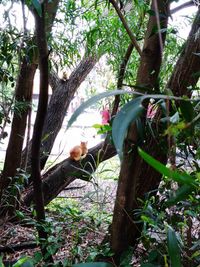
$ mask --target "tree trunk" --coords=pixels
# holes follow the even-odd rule
[[[199,36],[200,22],[200,11],[198,11],[186,43],[182,52],[176,64],[175,69],[168,83],[167,87],[171,89],[174,95],[179,96],[187,95],[190,96],[192,91],[191,88],[196,85],[197,82],[199,78],[200,62],[200,58],[199,54],[200,48],[200,40]]]
[[[124,153],[119,178],[117,193],[114,210],[111,234],[111,246],[116,256],[120,256],[121,252],[127,249],[129,245],[133,245],[138,235],[138,225],[134,224],[132,214],[134,210],[139,207],[138,198],[144,198],[144,194],[158,186],[160,179],[160,174],[157,173],[140,158],[137,152],[137,130],[135,124],[131,125],[124,143]],[[138,70],[137,79],[137,85],[143,87],[153,90],[156,86],[161,64],[162,56],[162,50],[165,39],[166,33],[152,35],[152,31],[157,25],[157,21],[156,16],[150,16],[149,20],[141,58],[141,62]],[[161,145],[155,142],[153,138],[148,137],[147,144],[148,144],[149,152],[153,151],[153,156],[158,160],[165,163],[166,161],[166,153],[163,153]],[[161,0],[158,3],[159,14],[166,15],[160,17],[160,23],[162,28],[167,28],[168,16],[168,4]],[[157,11],[153,1],[152,8],[156,14]]]
[[[42,186],[40,164],[40,148],[41,144],[43,127],[47,110],[48,102],[49,73],[49,67],[48,58],[49,54],[47,42],[46,31],[45,25],[46,25],[45,19],[46,15],[45,5],[48,1],[44,1],[41,5],[41,16],[35,9],[35,21],[37,46],[39,59],[40,78],[39,93],[39,101],[38,106],[37,113],[34,126],[32,143],[31,152],[31,176],[33,183],[34,198],[34,202],[36,213],[37,223],[37,229],[39,238],[39,242],[43,257],[45,262],[53,263],[53,259],[52,255],[48,251],[48,234],[45,228],[45,214],[43,193]]]
[[[11,132],[5,158],[4,167],[2,174],[0,178],[0,200],[3,191],[10,183],[12,181],[9,177],[13,178],[16,174],[16,169],[20,167],[24,137],[26,128],[26,123],[29,109],[29,105],[31,104],[32,95],[33,81],[37,66],[36,62],[30,63],[24,58],[19,71],[18,79],[15,91],[15,100],[20,102],[27,106],[24,110],[19,113],[16,109],[13,116]],[[52,24],[54,20],[58,6],[59,0],[55,0],[48,3],[46,7],[48,12],[47,21],[46,27],[48,32],[51,32]]]
[[[44,204],[46,205],[52,200],[65,188],[73,181],[78,178],[85,180],[89,180],[90,176],[89,173],[92,174],[96,170],[97,166],[97,160],[100,164],[100,162],[104,161],[116,155],[116,150],[112,145],[108,144],[101,143],[96,146],[90,149],[85,159],[82,160],[81,164],[77,161],[73,161],[69,158],[51,168],[48,172],[43,175],[42,182],[42,186],[44,198]],[[26,206],[30,206],[33,201],[33,188],[29,187],[24,193],[23,202]],[[84,170],[83,168],[84,165]]]
[[[50,81],[53,88],[53,93],[50,100],[48,107],[47,114],[45,121],[43,133],[43,137],[46,139],[42,142],[41,153],[41,169],[43,169],[46,162],[53,146],[56,137],[58,133],[61,128],[67,110],[77,90],[80,85],[85,79],[89,73],[93,68],[97,62],[98,58],[94,56],[89,56],[82,59],[82,60],[75,70],[73,71],[68,80],[64,81],[63,79],[58,79],[58,77],[55,77],[55,73],[53,74],[54,78]],[[30,154],[29,157],[27,172],[30,170]],[[24,156],[23,158],[23,165],[24,163]],[[53,87],[56,86],[56,88]]]
[[[10,136],[8,146],[6,152],[4,167],[1,178],[0,189],[2,194],[3,189],[7,187],[10,182],[11,182],[10,177],[14,177],[16,174],[16,169],[20,167],[21,155],[26,127],[26,123],[29,107],[31,103],[32,94],[33,82],[34,77],[37,66],[36,64],[30,64],[24,59],[22,63],[16,87],[15,98],[17,107],[18,102],[24,103],[25,107],[20,113],[16,107],[13,117]]]
[[[125,141],[124,156],[124,160],[123,160],[120,174],[114,213],[112,228],[112,237],[111,242],[114,252],[119,254],[130,245],[134,245],[136,243],[136,239],[140,233],[140,226],[135,224],[131,215],[135,209],[140,208],[138,201],[139,198],[144,199],[145,193],[157,188],[162,176],[146,164],[139,156],[135,147],[129,155],[126,151],[130,150],[130,141],[135,142],[135,134],[132,138],[131,134],[135,133],[135,127],[130,127],[129,134]],[[200,57],[194,54],[200,49],[200,38],[195,39],[199,28],[200,15],[200,11],[198,11],[195,21],[184,49],[177,63],[168,85],[174,93],[180,96],[186,93],[188,86],[194,86],[199,78],[199,74],[195,72],[200,66]],[[167,149],[166,142],[164,139],[162,144],[161,144],[148,135],[144,149],[162,163],[166,163],[167,157]],[[181,83],[182,87],[179,87],[180,80],[179,79],[180,76],[189,65],[189,70],[182,77]],[[138,81],[142,82],[142,75],[138,74]],[[166,150],[162,150],[166,146]],[[194,73],[196,74],[194,79]],[[144,84],[146,85],[146,80]]]

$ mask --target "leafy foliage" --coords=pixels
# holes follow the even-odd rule
[[[165,166],[139,148],[139,153],[147,163],[163,175],[163,180],[157,193],[153,192],[148,193],[145,200],[140,200],[142,208],[134,212],[138,217],[138,221],[144,225],[141,240],[145,252],[141,259],[141,266],[146,267],[151,266],[181,266],[182,262],[186,266],[193,264],[199,264],[200,260],[198,234],[195,233],[195,224],[199,222],[199,180],[200,172],[199,161],[200,157],[199,140],[199,103],[187,99],[164,95],[144,95],[140,94],[132,100],[132,92],[114,90],[96,96],[84,103],[73,115],[69,122],[68,128],[83,110],[101,99],[120,94],[122,99],[120,110],[110,125],[104,126],[95,125],[100,134],[112,131],[113,141],[120,156],[123,154],[123,144],[130,123],[136,122],[144,137],[147,133],[152,135],[158,141],[166,135],[173,138],[178,149],[177,153],[184,154],[183,162],[178,163],[180,169],[175,171]],[[111,65],[114,74],[118,75],[119,65],[130,42],[129,38],[109,1],[89,1],[85,0],[79,1],[70,0],[61,2],[59,9],[59,15],[56,19],[49,43],[53,51],[50,55],[51,64],[59,71],[64,68],[71,70],[77,64],[83,53],[87,55],[107,55],[107,63]],[[48,253],[52,255],[56,253],[63,241],[60,235],[65,229],[67,223],[74,235],[71,235],[73,246],[71,252],[74,256],[63,266],[70,266],[76,262],[88,261],[88,263],[77,264],[73,266],[110,266],[106,262],[91,263],[98,253],[107,256],[113,256],[108,246],[87,247],[88,257],[86,258],[80,245],[83,237],[88,232],[97,231],[101,225],[110,223],[111,215],[100,211],[102,207],[91,210],[86,213],[71,203],[67,205],[62,199],[61,203],[51,203],[50,211],[60,216],[58,224],[49,215],[48,222],[45,226],[50,235]],[[14,108],[12,104],[12,94],[20,64],[18,60],[25,58],[29,64],[34,63],[38,55],[31,34],[28,30],[26,36],[12,26],[8,15],[6,25],[0,33],[0,77],[1,101],[0,116],[1,138],[5,137],[6,131],[4,131],[6,123],[10,123],[10,112],[14,110],[19,114],[29,106],[25,103],[15,102]],[[155,16],[155,13],[149,10],[149,2],[139,1],[120,1],[119,5],[131,29],[135,34],[139,43],[143,40],[147,22],[147,14]],[[177,55],[183,50],[182,41],[178,40],[172,27],[168,31],[167,44],[164,53],[164,63],[162,67],[155,92],[164,94],[166,85],[175,64]],[[146,111],[145,101],[148,101],[150,97],[160,101],[159,107],[163,107],[162,119],[158,118],[158,123],[162,125],[163,132],[156,133],[155,120],[147,120],[143,130],[139,119]],[[29,175],[20,171],[19,175],[15,176],[12,187],[8,187],[2,203],[8,206],[10,198],[16,198],[27,182]],[[140,58],[137,53],[133,52],[125,76],[125,82],[131,85],[136,83],[136,75]],[[129,266],[133,251],[132,248],[122,255],[120,266]],[[25,1],[28,6],[33,5],[40,17],[41,14],[41,4],[39,0]],[[33,266],[31,260],[27,257],[23,257],[13,266]],[[92,198],[95,193],[99,194],[99,190],[93,174],[89,180],[96,186],[94,192],[88,192],[85,197]],[[35,253],[33,264],[39,264],[43,261],[41,253]],[[164,102],[159,100],[172,100],[172,110],[167,110]],[[17,218],[25,219],[25,213],[16,210]],[[152,30],[151,37],[158,32],[157,27]],[[147,92],[150,88],[138,88]],[[177,108],[174,100],[180,100]],[[79,227],[80,220],[83,220],[83,225]],[[162,32],[167,30],[162,28]]]
[[[156,262],[165,262],[167,258],[162,258],[163,253],[164,254],[168,255],[171,266],[181,266],[184,262],[184,266],[188,266],[188,264],[193,262],[194,264],[199,263],[199,258],[197,255],[197,247],[192,246],[192,244],[198,242],[195,232],[195,223],[199,224],[198,218],[196,217],[199,211],[199,204],[196,207],[194,202],[199,203],[198,195],[199,195],[199,179],[186,173],[179,173],[170,169],[170,168],[163,165],[139,148],[139,155],[154,168],[160,172],[165,176],[163,183],[158,190],[158,194],[153,196],[149,193],[147,200],[143,204],[143,210],[139,211],[136,211],[135,215],[140,217],[144,224],[142,243],[146,249],[152,246],[158,249],[159,255],[156,259]],[[176,190],[174,191],[172,184],[174,184],[173,180],[176,181]],[[151,263],[150,259],[143,262]],[[193,255],[192,258],[188,258],[189,255]]]

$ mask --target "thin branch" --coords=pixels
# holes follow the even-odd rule
[[[26,24],[27,21],[25,13],[25,0],[21,0],[22,10],[23,24],[23,35],[24,33],[23,38],[24,41],[24,36],[26,36],[27,35],[27,31]]]
[[[116,2],[114,1],[116,0],[110,0],[111,5],[112,4],[116,11],[121,21],[129,36],[134,46],[138,52],[141,57],[142,53],[142,52],[140,48],[134,35],[128,25],[125,19]]]
[[[30,149],[30,144],[31,128],[31,120],[32,110],[32,106],[29,106],[28,109],[29,109],[28,112],[27,129],[27,136],[26,140],[25,155],[25,159],[24,168],[26,172],[28,160],[28,156]],[[32,105],[32,102],[31,103]]]
[[[161,26],[160,19],[159,15],[160,17],[159,13],[157,0],[154,0],[153,3],[155,11],[156,19],[157,26],[158,30],[158,34],[160,46],[161,55],[162,57],[163,49],[163,41],[161,31]]]
[[[127,65],[130,57],[132,53],[134,46],[132,42],[131,42],[128,47],[125,55],[123,59],[122,60],[119,70],[119,72],[117,84],[117,89],[122,89],[123,85],[123,82]],[[116,95],[115,98],[111,115],[111,117],[115,115],[117,112],[119,106],[120,100],[120,95]],[[141,19],[139,23],[137,32],[136,37],[140,32],[140,30],[144,19],[145,13],[144,15]]]
[[[16,253],[14,252],[26,249],[32,249],[38,247],[38,244],[35,242],[22,242],[24,243],[17,244],[13,244],[5,246],[0,246],[0,252],[3,253],[1,252],[6,253]]]
[[[121,63],[119,71],[117,86],[117,89],[122,89],[124,77],[126,69],[126,67],[128,63],[130,57],[134,47],[133,43],[131,42],[128,47],[125,55]],[[120,96],[118,94],[115,98],[113,107],[111,115],[111,117],[115,115],[117,112],[119,105],[120,100]]]
[[[170,10],[170,13],[171,15],[179,11],[184,8],[191,7],[189,6],[193,6],[196,4],[192,1],[189,1],[185,3],[180,5],[180,6],[175,7],[174,9]]]
[[[190,127],[200,119],[200,114],[198,114],[193,120],[186,124],[185,128],[189,128]]]

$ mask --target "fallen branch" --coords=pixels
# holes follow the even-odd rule
[[[17,244],[13,244],[5,246],[0,246],[0,253],[16,253],[14,252],[22,250],[27,249],[31,249],[35,248],[39,246],[36,242],[22,242],[24,243]]]
[[[42,180],[42,187],[44,198],[44,204],[46,205],[52,200],[63,190],[72,182],[76,179],[89,180],[91,176],[95,171],[100,163],[116,155],[116,151],[113,145],[107,143],[101,142],[101,143],[90,149],[85,159],[81,161],[74,161],[68,158],[54,166],[43,175]],[[30,206],[33,200],[33,189],[31,186],[27,189],[26,189],[22,197],[22,200],[25,205]]]

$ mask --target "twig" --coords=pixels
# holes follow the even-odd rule
[[[158,30],[158,34],[160,46],[161,56],[163,52],[163,43],[161,31],[160,19],[159,15],[160,17],[159,13],[157,0],[154,0],[153,2],[155,10],[156,20]]]
[[[122,89],[124,77],[126,69],[126,67],[128,63],[130,57],[134,47],[133,43],[130,43],[128,47],[125,55],[122,61],[120,66],[118,80],[117,85],[117,89]],[[120,96],[118,94],[115,98],[113,107],[111,115],[111,117],[115,115],[117,112],[119,105],[120,100]]]
[[[74,190],[81,189],[87,186],[85,185],[81,186],[73,187],[68,187],[63,190],[64,191]]]
[[[189,6],[194,6],[195,5],[193,1],[189,1],[185,3],[180,5],[180,6],[175,7],[174,9],[170,10],[170,13],[171,15],[179,11],[184,8],[191,7]]]
[[[116,11],[121,21],[129,36],[134,46],[138,52],[141,57],[142,53],[142,52],[140,48],[134,35],[128,25],[125,19],[116,2],[114,1],[116,0],[110,0],[111,5],[112,4]]]
[[[0,252],[9,253],[16,253],[14,252],[19,251],[25,249],[32,249],[38,247],[38,244],[36,242],[32,242],[28,243],[29,242],[26,242],[18,244],[13,244],[5,246],[0,246]]]

